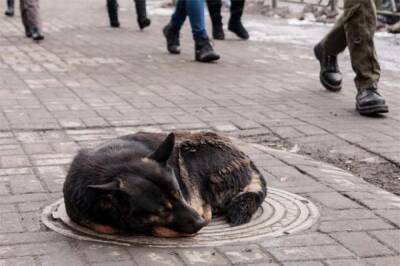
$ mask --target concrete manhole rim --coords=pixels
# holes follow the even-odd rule
[[[283,190],[272,188],[268,188],[268,195],[262,206],[250,222],[244,225],[235,227],[230,227],[227,223],[223,224],[220,218],[214,219],[212,223],[199,232],[195,237],[174,239],[170,239],[142,236],[133,236],[101,235],[74,223],[66,216],[63,198],[44,208],[41,218],[42,222],[50,229],[65,236],[76,239],[102,243],[107,243],[128,246],[141,246],[166,248],[177,247],[203,247],[218,246],[235,243],[252,242],[257,240],[291,234],[306,230],[316,223],[319,217],[319,212],[316,206],[307,199],[300,196]]]

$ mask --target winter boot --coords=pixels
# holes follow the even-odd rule
[[[172,54],[180,54],[180,46],[179,33],[179,29],[170,24],[167,24],[163,29],[163,33],[166,39],[167,43],[167,50]]]
[[[118,4],[117,0],[107,0],[107,9],[110,21],[110,26],[113,27],[120,27],[120,25],[118,17]]]
[[[39,41],[44,40],[44,37],[37,28],[32,28],[31,35],[32,33],[32,39],[36,41]]]
[[[207,5],[209,12],[212,24],[212,34],[214,39],[219,40],[224,40],[225,38],[223,27],[221,12],[222,5],[222,1],[218,0],[207,0]]]
[[[321,44],[317,44],[314,48],[314,53],[316,57],[320,64],[320,80],[322,85],[328,90],[334,92],[340,91],[342,87],[342,80],[343,78],[338,66],[337,59],[337,55],[325,55],[322,48]]]
[[[231,5],[231,14],[230,19],[228,25],[228,29],[234,33],[240,38],[244,40],[245,40],[249,39],[249,35],[247,31],[242,24],[241,19],[243,13],[245,2],[245,0],[232,0]]]
[[[5,11],[5,15],[8,16],[12,17],[13,15],[14,17],[14,0],[7,0],[7,10]]]
[[[151,20],[147,17],[146,4],[146,0],[135,0],[135,4],[137,16],[137,21],[139,26],[141,30],[145,28],[146,27],[150,26],[151,22]]]
[[[214,51],[212,46],[208,38],[209,37],[203,37],[201,38],[195,38],[195,60],[201,62],[209,62],[217,60],[221,57]]]
[[[368,89],[359,90],[356,97],[356,108],[358,112],[362,115],[374,115],[382,113],[386,113],[389,111],[384,98],[378,93],[376,88],[366,88]]]

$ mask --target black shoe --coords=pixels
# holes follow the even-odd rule
[[[167,43],[167,48],[170,53],[175,54],[180,54],[180,45],[179,34],[179,30],[174,28],[170,23],[163,28],[163,33],[166,39]]]
[[[5,15],[11,17],[15,16],[14,15],[14,8],[9,8],[11,7],[7,8],[6,12],[5,10]]]
[[[356,96],[356,108],[358,112],[362,115],[373,115],[381,113],[387,113],[388,111],[388,106],[387,106],[384,98],[378,93],[376,88],[368,88],[359,91]]]
[[[147,18],[145,18],[137,21],[140,29],[142,30],[146,27],[150,26],[151,22],[151,20]]]
[[[36,29],[32,29],[32,39],[36,41],[44,40],[44,36]]]
[[[201,62],[209,62],[214,61],[219,59],[220,57],[213,49],[212,45],[207,37],[202,37],[204,38],[196,38],[195,41],[195,60]]]
[[[249,39],[249,35],[247,31],[244,27],[240,21],[234,22],[231,19],[228,24],[228,29],[234,33],[240,38],[244,40],[245,40]]]
[[[110,26],[114,28],[116,28],[120,27],[120,22],[118,21],[110,21]]]
[[[324,55],[321,45],[317,44],[314,48],[314,53],[317,59],[320,63],[320,80],[323,86],[328,90],[333,92],[337,92],[341,90],[342,86],[342,80],[343,78],[338,65],[337,60],[337,56],[331,55]]]
[[[213,25],[212,27],[212,31],[213,39],[218,40],[224,40],[225,38],[225,36],[222,24],[220,25]]]
[[[31,38],[32,36],[32,32],[29,27],[26,27],[25,25],[25,35],[27,38]]]

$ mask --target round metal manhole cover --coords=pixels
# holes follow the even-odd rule
[[[195,237],[181,238],[160,238],[134,235],[130,236],[114,235],[102,235],[88,229],[72,222],[68,217],[65,211],[64,202],[62,199],[45,208],[42,215],[42,222],[51,229],[66,236],[77,239],[86,240],[124,245],[134,245],[158,247],[196,247],[217,246],[228,244],[243,242],[249,242],[269,237],[275,237],[290,234],[308,229],[316,222],[319,216],[318,210],[314,204],[308,200],[300,196],[279,189],[269,188],[267,197],[261,207],[249,223],[240,226],[232,227],[226,223],[223,217],[217,217],[213,219],[212,223],[205,227]]]

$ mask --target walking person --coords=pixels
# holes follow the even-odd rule
[[[314,48],[314,52],[316,57],[320,63],[320,80],[322,84],[327,90],[335,92],[340,91],[342,87],[342,76],[337,61],[337,55],[344,51],[347,46],[349,48],[352,67],[356,74],[355,83],[357,89],[356,102],[356,109],[362,115],[371,115],[388,112],[388,107],[383,97],[378,92],[378,84],[380,76],[380,68],[374,44],[374,35],[376,27],[376,7],[373,0],[344,0],[344,12],[343,16],[339,18],[332,30]]]
[[[7,16],[11,16],[10,17],[14,16],[14,4],[15,4],[14,0],[7,0],[7,8],[5,12],[6,17]]]
[[[139,26],[140,29],[142,30],[146,27],[150,26],[151,22],[151,21],[147,16],[146,4],[146,0],[134,0],[135,4],[136,11],[137,17],[137,22]],[[113,27],[120,27],[120,24],[118,14],[118,4],[117,0],[107,0],[107,8],[110,21],[110,26]]]
[[[188,16],[191,24],[193,38],[195,42],[195,60],[201,62],[211,62],[219,59],[220,57],[214,50],[209,39],[205,28],[204,13],[204,0],[177,0],[175,10],[168,25],[164,26],[163,33],[166,38],[168,51],[172,54],[180,54],[180,41],[179,37],[181,28],[187,16]]]
[[[22,22],[24,26],[25,30],[25,33],[26,37],[31,38],[36,41],[39,41],[44,39],[44,37],[42,33],[42,23],[41,19],[40,14],[39,0],[20,0],[20,6]]]
[[[228,30],[234,33],[240,38],[245,40],[249,39],[249,35],[247,31],[243,25],[241,21],[245,5],[245,0],[231,0],[230,13],[230,18],[228,24]],[[219,40],[225,40],[225,35],[223,29],[222,17],[221,12],[222,4],[222,0],[206,0],[211,20],[212,24],[212,34],[214,39]]]

